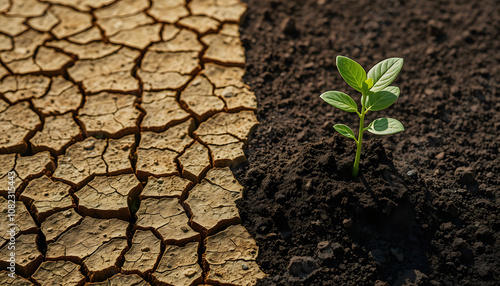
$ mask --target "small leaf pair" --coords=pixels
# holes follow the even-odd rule
[[[395,79],[399,73],[403,65],[403,58],[389,58],[375,65],[368,73],[356,62],[344,56],[337,56],[336,61],[338,70],[346,83],[361,93],[361,109],[359,109],[354,99],[342,92],[338,91],[327,91],[320,96],[324,101],[335,107],[348,112],[356,112],[360,118],[359,134],[357,139],[351,128],[343,124],[337,124],[333,126],[340,134],[355,141],[357,145],[357,150],[352,174],[356,177],[358,173],[363,133],[365,130],[378,135],[386,135],[404,131],[402,123],[395,119],[389,118],[380,118],[373,121],[365,129],[364,124],[365,114],[369,111],[380,111],[392,105],[398,98],[400,94],[399,87],[389,86]]]

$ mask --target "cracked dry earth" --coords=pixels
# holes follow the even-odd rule
[[[236,180],[229,168],[245,161],[244,149],[257,122],[255,115],[256,98],[243,81],[245,57],[239,34],[239,23],[247,4],[234,0],[0,0],[0,207],[2,214],[0,228],[0,285],[252,285],[265,275],[255,263],[259,248],[242,225],[235,201],[243,195],[243,188]],[[9,278],[9,221],[8,217],[9,175],[13,172],[17,175],[14,181],[16,202],[15,266],[17,278]]]

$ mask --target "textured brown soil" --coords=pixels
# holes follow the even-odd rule
[[[260,124],[248,148],[249,163],[235,170],[238,179],[247,189],[246,196],[239,204],[243,224],[257,241],[260,248],[258,263],[268,275],[259,285],[403,285],[406,281],[418,285],[496,285],[500,279],[499,197],[500,193],[500,108],[499,81],[500,15],[498,2],[493,0],[457,1],[400,1],[248,0],[249,8],[242,34],[247,56],[246,81],[258,95],[258,113]],[[336,110],[318,97],[326,90],[340,90],[355,96],[355,91],[343,82],[334,65],[337,54],[354,58],[367,69],[386,57],[403,57],[406,63],[394,85],[401,87],[401,97],[391,108],[368,116],[368,121],[385,116],[399,119],[406,127],[406,132],[386,137],[366,136],[361,163],[361,175],[353,180],[348,171],[354,159],[354,143],[336,134],[331,126],[335,123],[343,123],[357,129],[357,116]]]
[[[243,188],[235,179],[229,167],[245,161],[244,149],[257,122],[254,110],[257,106],[255,95],[243,81],[245,56],[239,33],[239,23],[247,5],[239,1],[187,0],[0,0],[0,211],[4,214],[0,219],[0,285],[137,285],[253,285],[265,275],[256,263],[258,248],[249,233],[243,228],[235,201],[243,196]]]

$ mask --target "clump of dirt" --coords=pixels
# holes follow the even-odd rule
[[[500,253],[498,197],[500,193],[500,142],[499,138],[500,106],[498,58],[500,17],[495,10],[495,1],[334,1],[249,0],[248,18],[241,35],[247,52],[246,81],[258,95],[260,124],[248,149],[249,163],[234,170],[237,178],[247,189],[246,197],[239,202],[243,223],[256,239],[260,248],[259,263],[268,276],[259,285],[403,285],[410,282],[416,285],[495,285],[500,277],[498,257]],[[355,179],[350,175],[355,149],[354,142],[335,134],[332,124],[343,123],[357,129],[357,116],[336,110],[318,97],[326,90],[340,90],[355,96],[354,91],[343,82],[335,67],[335,56],[340,54],[353,58],[368,69],[379,61],[392,56],[404,57],[405,65],[394,85],[401,87],[401,97],[390,109],[369,114],[368,122],[378,117],[388,116],[403,121],[406,132],[386,137],[366,135],[361,164],[361,175]]]

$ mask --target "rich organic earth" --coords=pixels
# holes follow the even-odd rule
[[[249,144],[248,163],[235,170],[238,179],[247,189],[246,197],[239,202],[243,224],[258,242],[260,253],[257,262],[268,275],[259,285],[496,285],[500,279],[500,222],[499,217],[500,173],[500,96],[499,92],[500,74],[500,7],[496,0],[454,1],[381,0],[333,1],[248,0],[247,20],[242,30],[242,38],[246,51],[246,81],[258,95],[258,118],[261,123]],[[384,137],[366,135],[361,162],[361,175],[355,179],[350,176],[350,168],[354,158],[354,142],[334,133],[333,123],[344,123],[357,130],[356,115],[337,110],[320,99],[319,95],[326,90],[341,90],[359,99],[354,90],[343,83],[335,65],[336,55],[344,55],[356,60],[367,69],[387,57],[404,57],[405,64],[394,85],[401,87],[401,96],[391,108],[368,115],[368,122],[378,117],[389,116],[400,120],[406,127],[406,132]]]

